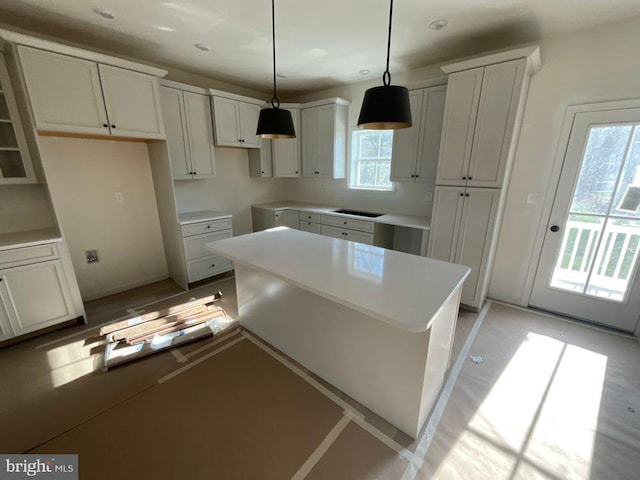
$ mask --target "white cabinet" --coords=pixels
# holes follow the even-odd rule
[[[436,184],[445,185],[488,187],[493,188],[502,186],[514,141],[514,132],[517,116],[521,107],[520,103],[527,65],[527,59],[520,59],[453,73],[449,77]]]
[[[191,223],[182,226],[183,243],[187,270],[188,282],[191,283],[216,275],[229,271],[233,268],[232,262],[226,258],[213,254],[205,248],[206,244],[214,241],[232,237],[232,230],[231,217],[226,217],[207,221]]]
[[[158,80],[155,76],[65,55],[18,45],[19,57],[37,129],[41,131],[62,132],[156,139],[165,138],[161,113]]]
[[[248,150],[249,166],[249,175],[252,177],[273,177],[272,147],[272,140],[262,139],[262,145],[260,149],[252,149]]]
[[[447,87],[443,85],[410,91],[410,103],[412,112],[413,126],[407,129],[395,130],[394,135],[390,179],[395,182],[429,182],[434,183],[437,169],[445,101]]]
[[[273,173],[273,177],[300,177],[301,166],[300,165],[300,153],[301,137],[302,133],[300,127],[300,110],[296,108],[287,108],[291,113],[296,134],[296,138],[292,139],[276,139],[271,141],[272,145]]]
[[[77,286],[72,283],[75,279],[69,278],[70,263],[65,264],[57,245],[54,243],[37,246],[11,249],[0,252],[0,340],[28,333],[82,316],[84,312],[78,309],[79,297]],[[76,298],[74,302],[72,291]]]
[[[338,179],[345,178],[346,166],[347,111],[348,107],[348,102],[337,98],[334,103],[304,107],[301,110],[301,150],[302,176],[310,178],[333,178]]]
[[[37,183],[30,154],[24,133],[20,116],[15,99],[15,96],[3,56],[0,53],[0,185],[14,184]]]
[[[161,91],[161,99],[164,122],[171,163],[173,179],[192,179],[215,178],[215,152],[213,141],[212,120],[210,102],[208,95],[162,86]]]
[[[373,233],[367,233],[349,229],[322,225],[321,228],[321,234],[327,236],[333,237],[365,244],[370,245],[374,245],[374,237]]]
[[[436,186],[435,191],[428,256],[437,259],[465,265],[471,267],[471,272],[463,287],[461,303],[477,308],[481,308],[488,286],[487,278],[491,247],[495,234],[496,216],[501,189],[462,187]]]
[[[286,209],[286,219],[285,223],[287,227],[294,229],[299,229],[300,223],[300,213],[298,210]]]
[[[251,148],[262,148],[261,138],[256,135],[259,113],[264,102],[260,100],[226,94],[215,90],[210,90],[213,98],[215,146]]]
[[[319,223],[309,221],[301,220],[300,219],[299,225],[299,229],[310,233],[321,234],[321,224]]]

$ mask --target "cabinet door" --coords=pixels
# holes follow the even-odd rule
[[[216,173],[215,166],[215,157],[213,141],[213,131],[210,100],[208,96],[189,92],[183,92],[187,130],[187,136],[190,154],[192,172],[195,178],[215,178]]]
[[[435,183],[438,164],[446,95],[446,86],[440,86],[425,89],[423,99],[420,132],[420,145],[418,151],[415,181],[419,182],[430,183]]]
[[[318,131],[319,119],[317,107],[301,109],[301,155],[302,177],[316,177],[318,174],[318,160],[320,153],[319,151],[321,142],[319,138]]]
[[[366,233],[345,229],[344,232],[344,239],[347,240],[364,244],[369,245],[373,245],[373,239],[374,235]]]
[[[275,227],[286,226],[287,226],[287,223],[286,210],[276,210],[274,213],[274,223]]]
[[[214,97],[213,99],[215,144],[218,146],[225,146],[238,147],[243,145],[240,143],[241,136],[238,113],[238,101],[221,97]]]
[[[272,140],[273,150],[273,165],[275,177],[300,177],[300,150],[301,142],[300,137],[305,135],[301,131],[300,110],[296,109],[289,109],[292,115],[296,135],[296,139],[278,139]]]
[[[484,67],[454,73],[449,76],[446,99],[436,183],[444,185],[465,185],[470,160],[484,68]]]
[[[287,210],[286,211],[286,226],[293,229],[299,229],[300,219],[300,212],[297,210],[293,210],[289,209]]]
[[[461,303],[480,308],[487,290],[485,274],[488,267],[488,260],[494,233],[498,202],[500,193],[500,189],[466,188],[464,200],[464,207],[460,224],[459,238],[455,262],[470,267],[471,271],[464,283],[462,291]]]
[[[435,189],[433,210],[431,222],[429,238],[428,257],[449,262],[454,262],[456,258],[457,245],[461,219],[465,195],[465,191],[464,187],[443,187],[437,186]]]
[[[74,311],[70,300],[61,260],[55,260],[46,262],[7,269],[1,272],[0,303],[4,304],[16,336],[46,327],[71,319]]]
[[[58,131],[90,134],[109,135],[109,130],[106,111],[102,93],[97,63],[22,46],[17,46],[37,130]]]
[[[334,238],[345,239],[344,233],[344,229],[336,227],[321,225],[321,234],[327,236]]]
[[[316,177],[325,178],[333,178],[334,172],[334,151],[336,130],[335,125],[336,109],[336,105],[326,105],[315,107],[316,123],[317,148],[316,165]]]
[[[36,183],[33,167],[20,116],[4,59],[0,51],[0,184],[15,184]]]
[[[249,175],[252,177],[272,177],[272,140],[262,139],[262,145],[260,149],[248,149],[249,165]]]
[[[161,87],[160,91],[161,99],[161,105],[165,127],[166,138],[168,145],[172,173],[173,179],[191,179],[191,167],[187,139],[187,128],[186,124],[184,100],[182,91],[171,88]]]
[[[109,123],[112,135],[142,138],[161,139],[165,138],[161,112],[158,77],[107,65],[98,64],[100,76]]]
[[[15,336],[14,332],[9,320],[9,314],[7,306],[2,298],[9,296],[3,290],[4,288],[3,281],[0,276],[0,342]]]
[[[393,138],[393,144],[390,177],[391,181],[400,182],[413,182],[415,177],[419,143],[419,137],[421,129],[421,121],[423,97],[423,90],[414,90],[409,92],[409,97],[412,116],[412,127],[394,131]]]
[[[258,105],[244,102],[238,102],[238,107],[241,132],[242,146],[249,148],[261,148],[261,137],[256,135],[260,109],[262,108]]]
[[[513,138],[514,124],[520,100],[526,66],[526,59],[521,59],[485,67],[471,157],[467,185],[482,187],[501,187]]]

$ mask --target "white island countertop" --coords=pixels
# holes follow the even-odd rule
[[[378,223],[428,230],[430,229],[430,217],[413,215],[386,213],[376,217],[370,217],[340,213],[334,211],[345,207],[340,207],[293,201],[281,201],[261,204],[254,204],[252,207],[276,210],[281,209],[292,209],[307,212],[353,218]]]
[[[352,242],[280,227],[272,229],[213,242],[206,244],[206,248],[237,263],[261,270],[299,287],[407,331],[420,332],[427,330],[441,307],[461,286],[470,271],[468,267]]]

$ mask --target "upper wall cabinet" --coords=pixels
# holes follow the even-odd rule
[[[297,108],[292,108],[284,105],[282,106],[291,112],[294,127],[296,134],[296,138],[292,139],[275,139],[271,141],[272,146],[273,168],[274,172],[273,176],[278,177],[300,177],[301,168],[300,163],[301,129],[300,128],[300,110]]]
[[[519,59],[452,73],[449,78],[437,174],[437,183],[442,185],[488,187],[502,187],[512,142],[512,138],[522,90],[524,86],[527,59]]]
[[[215,146],[250,148],[262,148],[261,138],[256,135],[259,113],[263,105],[264,101],[227,93],[216,90],[210,90],[213,99]]]
[[[14,94],[4,59],[0,53],[0,185],[7,184],[13,184],[36,183],[36,178],[34,173],[33,166],[28,148]]]
[[[156,139],[165,138],[160,106],[158,78],[155,76],[79,58],[20,45],[17,49],[37,130],[44,131]]]
[[[183,87],[188,90],[173,88],[181,85],[174,82],[165,82],[171,86],[160,86],[161,103],[170,158],[173,179],[199,179],[215,177],[215,151],[213,143],[213,133],[210,100],[206,90],[187,86]]]
[[[336,98],[329,103],[319,104],[305,104],[301,110],[301,142],[302,176],[309,178],[333,178],[338,179],[345,178],[346,164],[347,116],[349,102]]]
[[[410,91],[410,103],[412,112],[413,126],[406,129],[396,130],[394,134],[390,178],[393,182],[435,182],[437,168],[446,92],[447,87],[443,85]]]

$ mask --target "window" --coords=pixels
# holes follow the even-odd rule
[[[350,188],[383,191],[391,191],[393,186],[390,180],[390,173],[393,138],[393,130],[359,130],[353,129],[351,136],[351,163]]]

